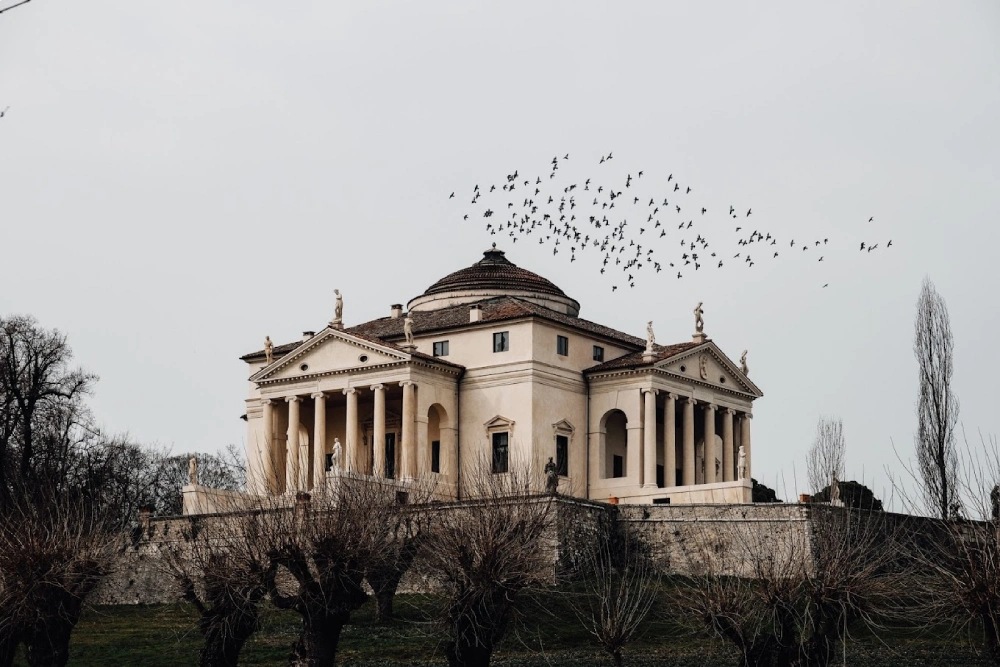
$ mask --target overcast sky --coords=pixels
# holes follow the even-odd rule
[[[804,459],[820,414],[843,417],[848,444],[848,473],[887,495],[885,465],[897,467],[892,441],[906,458],[912,451],[917,387],[911,328],[921,281],[928,275],[948,303],[955,338],[955,388],[969,437],[1000,432],[998,214],[1000,177],[1000,5],[994,1],[808,3],[678,2],[333,2],[36,0],[0,16],[0,108],[11,107],[0,121],[0,314],[28,313],[68,334],[79,364],[100,375],[93,409],[105,427],[183,451],[211,451],[242,440],[247,371],[238,356],[260,348],[265,334],[282,344],[331,319],[334,287],[343,290],[347,325],[385,315],[447,273],[475,262],[494,240],[514,262],[549,278],[582,304],[581,316],[641,336],[652,318],[660,344],[690,340],[694,303],[704,301],[706,331],[734,360],[748,347],[751,376],[766,394],[754,404],[754,476],[790,495],[805,484]],[[671,174],[693,187],[713,213],[733,203],[753,210],[754,227],[785,237],[830,238],[823,264],[798,258],[675,275],[668,270],[613,293],[593,254],[572,263],[546,246],[487,235],[480,217],[462,223],[465,203],[447,197],[511,173],[542,174],[554,155],[571,154],[564,173],[599,178],[598,158],[610,150],[619,176],[643,169],[650,184]],[[858,253],[858,242],[890,240],[888,252]]]

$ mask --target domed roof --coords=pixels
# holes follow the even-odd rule
[[[562,290],[550,281],[532,272],[517,266],[507,259],[504,252],[496,248],[495,243],[492,248],[485,251],[483,259],[473,265],[450,274],[442,278],[425,290],[424,295],[430,295],[461,290],[508,290],[527,291],[562,296],[566,296]]]
[[[505,253],[494,245],[485,251],[481,260],[468,267],[454,272],[442,278],[425,290],[423,294],[410,301],[409,308],[417,310],[430,310],[460,303],[471,303],[488,297],[509,295],[528,299],[550,308],[576,316],[579,311],[579,304],[568,296],[557,286],[547,279],[532,272],[517,266],[505,257]]]

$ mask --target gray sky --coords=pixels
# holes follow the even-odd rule
[[[915,302],[925,274],[947,300],[956,341],[954,386],[967,432],[999,432],[998,181],[1000,162],[1000,6],[995,2],[772,3],[572,2],[136,2],[37,0],[0,16],[0,108],[11,106],[0,124],[1,313],[28,313],[68,334],[80,363],[101,376],[93,408],[105,426],[185,452],[242,443],[246,372],[239,355],[259,348],[266,333],[280,344],[330,319],[335,286],[344,291],[347,324],[382,316],[442,276],[477,260],[494,239],[512,261],[548,277],[582,303],[582,316],[641,336],[652,318],[661,344],[690,340],[693,304],[704,300],[706,332],[734,358],[748,347],[751,376],[766,394],[754,408],[754,476],[788,494],[805,482],[804,458],[820,414],[842,416],[848,443],[848,472],[885,493],[884,465],[895,464],[891,441],[908,457],[915,427],[916,367],[911,348]],[[568,175],[597,177],[598,158],[612,150],[618,175],[643,169],[651,180],[673,173],[711,209],[752,206],[754,227],[787,237],[831,239],[823,264],[798,258],[675,276],[669,270],[612,294],[593,254],[572,264],[531,240],[514,243],[487,235],[480,219],[462,223],[463,205],[446,197],[511,173],[543,173],[553,155],[569,153]],[[858,242],[891,240],[889,253],[857,253]]]

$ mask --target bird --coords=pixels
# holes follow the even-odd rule
[[[828,283],[826,284],[825,285],[824,283],[823,288],[825,288],[830,284]]]
[[[891,241],[890,239],[886,247],[891,247],[892,243],[892,239]]]
[[[860,249],[862,252],[865,248],[865,243],[863,242],[861,242]]]
[[[454,198],[455,196],[455,192],[452,192],[449,197],[449,199]]]
[[[746,216],[747,217],[749,217],[751,215],[752,209],[748,209]]]
[[[1,111],[0,112],[0,118],[4,117],[6,113],[9,109],[11,107],[7,106]]]
[[[874,216],[870,217],[868,222],[872,222],[873,221],[873,217]]]

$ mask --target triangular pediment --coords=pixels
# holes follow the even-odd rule
[[[487,430],[496,429],[504,429],[513,427],[515,423],[514,421],[500,415],[497,415],[483,424]]]
[[[725,355],[714,342],[708,341],[703,344],[655,364],[656,368],[686,379],[714,386],[731,391],[748,394],[754,397],[761,397],[762,393],[740,369],[740,367]]]
[[[411,354],[336,329],[328,328],[308,339],[303,341],[301,345],[251,376],[250,381],[261,383],[277,382],[354,371],[361,371],[390,364],[404,363],[411,359]]]
[[[561,431],[568,432],[572,434],[576,429],[568,420],[564,419],[557,422],[552,425],[555,431]]]

